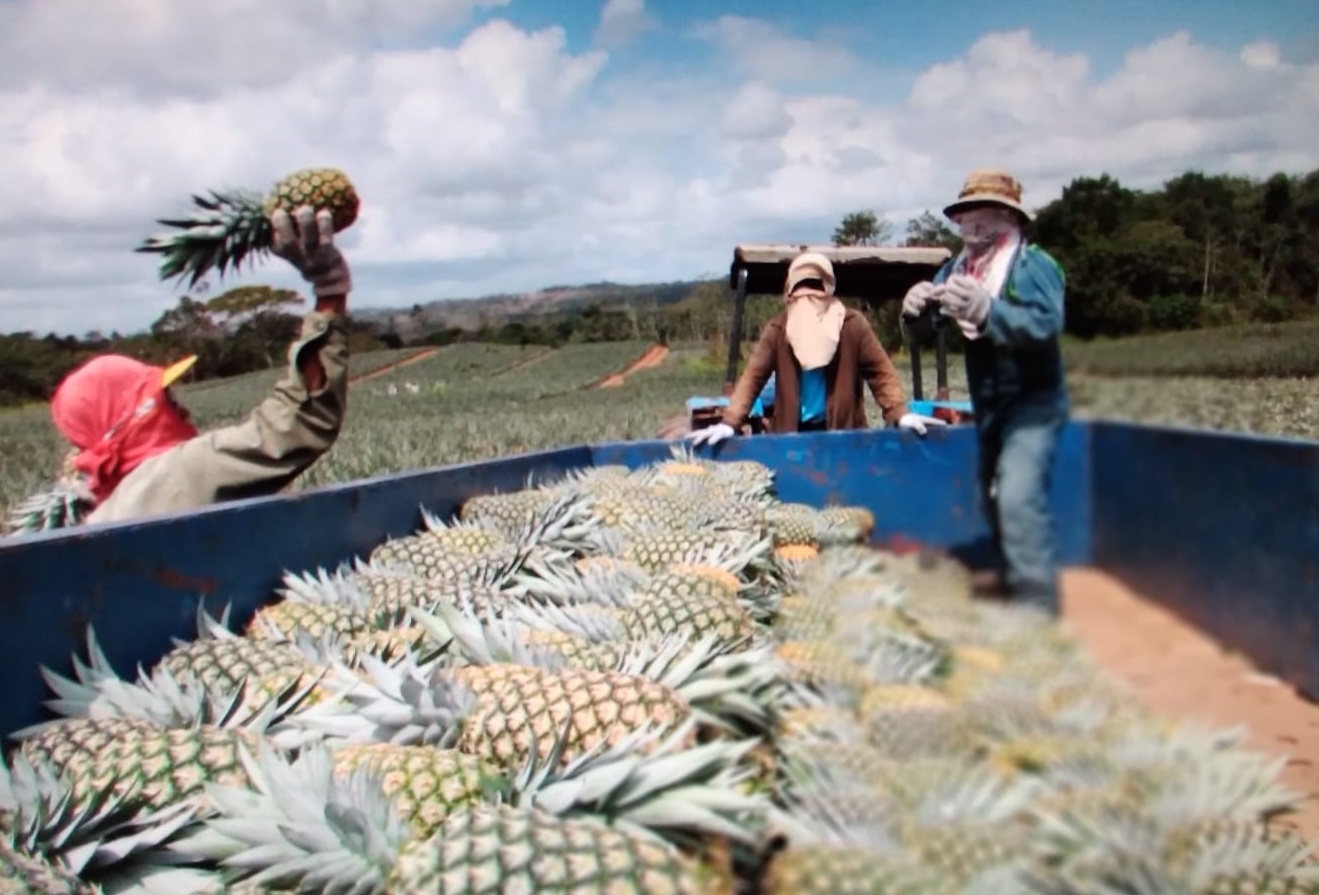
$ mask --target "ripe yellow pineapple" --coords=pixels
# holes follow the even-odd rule
[[[182,231],[148,238],[135,251],[161,254],[160,279],[190,277],[190,285],[195,285],[214,267],[222,275],[230,268],[237,271],[245,260],[266,254],[272,245],[273,230],[268,217],[276,210],[292,211],[304,205],[331,211],[335,233],[343,231],[356,221],[360,206],[360,199],[353,185],[344,172],[330,168],[310,168],[297,171],[282,178],[265,197],[243,190],[210,191],[210,198],[194,194],[193,201],[198,209],[189,218],[161,219],[158,223]]]

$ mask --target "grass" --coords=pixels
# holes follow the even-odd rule
[[[1139,336],[1120,339],[1099,339],[1088,342],[1068,340],[1064,348],[1069,371],[1094,375],[1145,376],[1183,376],[1237,379],[1241,378],[1298,377],[1319,375],[1319,320],[1280,324],[1258,324]]]
[[[571,345],[555,350],[532,346],[465,344],[449,346],[420,361],[351,386],[348,421],[336,447],[303,475],[300,488],[568,444],[653,438],[664,421],[681,414],[688,396],[719,394],[724,368],[704,343],[674,343],[664,365],[632,374],[622,387],[597,389],[590,386],[642,355],[646,342]],[[1256,326],[1067,346],[1070,385],[1076,417],[1117,419],[1319,439],[1319,402],[1313,401],[1314,382],[1303,377],[1319,371],[1319,322],[1276,327]],[[43,405],[0,412],[0,507],[47,485],[64,451]],[[184,388],[181,394],[203,429],[238,421],[259,403],[283,371],[273,370]],[[414,355],[416,348],[353,356],[353,372],[359,375]],[[965,399],[967,391],[961,358],[953,357],[948,371],[953,399]],[[909,360],[894,359],[910,393]],[[928,388],[934,384],[933,362],[927,357],[924,376]],[[871,423],[879,422],[878,408],[868,400]]]

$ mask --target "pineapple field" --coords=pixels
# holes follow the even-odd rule
[[[677,344],[661,366],[630,373],[623,388],[589,388],[644,355],[648,342],[573,344],[559,349],[489,344],[462,344],[445,347],[415,363],[389,368],[420,353],[417,348],[365,353],[352,357],[349,418],[338,445],[303,476],[300,487],[311,487],[363,477],[577,443],[654,438],[662,422],[682,413],[685,400],[695,394],[718,394],[723,366],[710,363],[705,344]],[[1068,375],[1077,418],[1097,417],[1306,438],[1319,438],[1319,411],[1312,399],[1312,382],[1304,378],[1134,377],[1075,373]],[[0,411],[0,512],[45,486],[56,473],[64,451],[44,405]],[[203,429],[242,418],[283,373],[277,369],[181,387],[180,393]],[[953,399],[964,399],[967,393],[959,359],[951,359],[949,375]],[[908,360],[894,359],[903,378],[910,384]],[[923,373],[927,389],[934,387],[933,363]],[[870,404],[871,419],[879,421],[878,408]]]
[[[895,554],[864,545],[875,521],[862,507],[815,508],[778,499],[774,472],[755,461],[706,461],[675,447],[671,458],[637,469],[600,466],[510,492],[470,497],[450,519],[422,510],[420,528],[333,568],[290,569],[249,620],[197,611],[197,633],[127,679],[110,667],[91,629],[69,672],[43,669],[55,718],[22,731],[0,774],[0,867],[22,892],[321,893],[761,893],[765,895],[1028,893],[1319,893],[1319,866],[1284,820],[1298,798],[1278,780],[1281,761],[1245,750],[1236,737],[1152,716],[1049,618],[1029,609],[974,598],[966,569],[932,553]],[[432,388],[478,370],[491,381],[526,360],[519,349],[474,347],[425,360]],[[536,385],[543,402],[575,395],[570,369],[545,356],[564,393]]]

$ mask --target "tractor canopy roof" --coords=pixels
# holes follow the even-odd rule
[[[950,249],[941,247],[856,246],[765,244],[736,245],[729,275],[730,287],[737,289],[740,271],[747,272],[747,294],[782,294],[790,261],[804,251],[817,252],[829,258],[834,267],[837,295],[876,302],[901,298],[913,284],[932,277],[951,256]]]

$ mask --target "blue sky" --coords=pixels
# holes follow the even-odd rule
[[[1042,42],[1059,52],[1083,52],[1092,58],[1096,74],[1103,76],[1117,68],[1130,48],[1185,29],[1202,43],[1232,51],[1247,42],[1263,39],[1279,41],[1290,55],[1319,53],[1319,5],[1311,0],[1269,0],[1253,3],[1228,0],[1108,0],[1061,2],[1054,0],[1002,0],[992,3],[958,0],[926,4],[886,2],[803,3],[792,0],[730,0],[714,3],[697,0],[659,0],[647,4],[647,10],[658,22],[658,29],[616,62],[621,72],[635,65],[680,63],[700,67],[717,62],[706,43],[690,38],[693,24],[728,15],[767,20],[794,34],[808,38],[824,37],[876,63],[912,75],[934,61],[955,57],[987,31],[1027,28]],[[479,18],[505,17],[527,28],[565,27],[572,50],[588,48],[600,14],[592,3],[533,0],[479,13]]]
[[[357,306],[396,306],[582,281],[659,282],[721,272],[737,241],[824,241],[842,213],[872,207],[900,232],[908,217],[944,204],[971,167],[1007,166],[1025,182],[1028,204],[1045,204],[1073,177],[1109,172],[1132,186],[1151,187],[1189,168],[1254,175],[1319,168],[1319,4],[1311,0],[1064,3],[1024,2],[932,4],[646,0],[280,0],[254,21],[240,4],[139,0],[0,0],[0,168],[10,180],[0,216],[0,330],[143,328],[179,297],[131,247],[200,190],[237,184],[260,190],[295,168],[329,163],[348,171],[365,199],[361,219],[339,239],[355,268]],[[214,287],[253,282],[298,285],[280,261]],[[598,39],[604,20],[613,21],[612,40]]]

